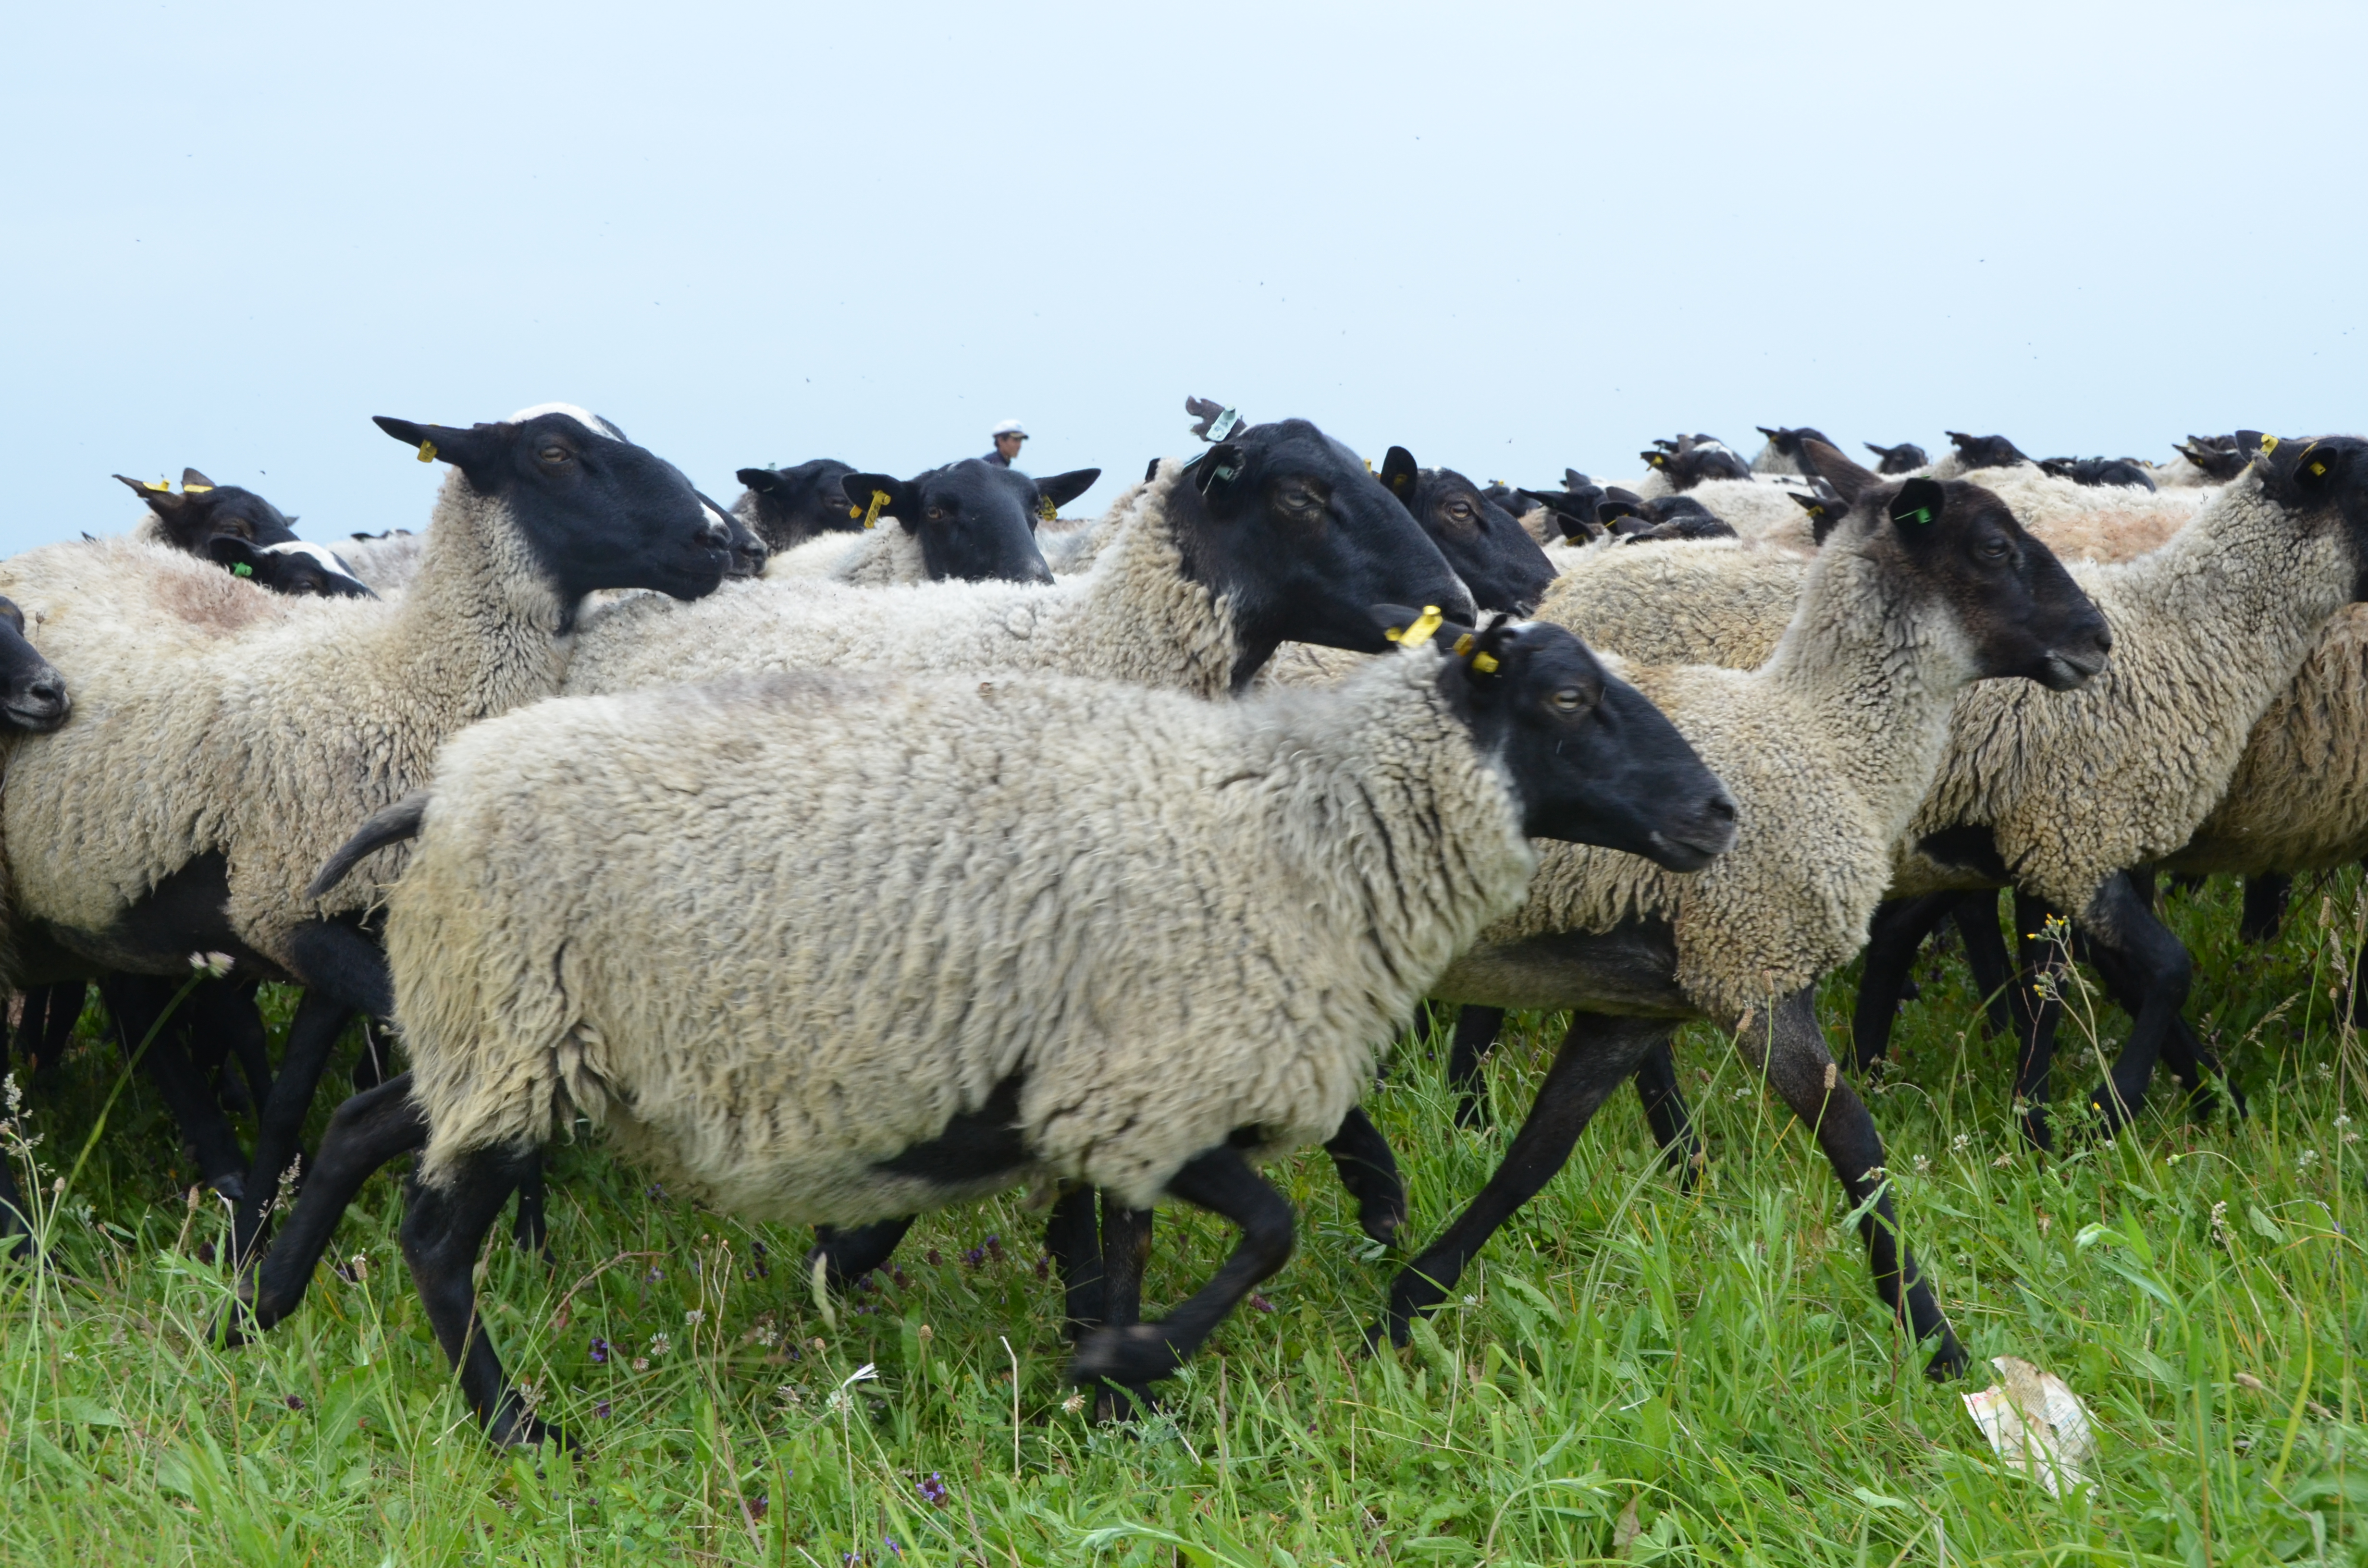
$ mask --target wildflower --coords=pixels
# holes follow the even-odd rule
[[[1049,1278],[1050,1265],[1050,1254],[1041,1254],[1034,1263],[1034,1271],[1037,1278],[1042,1280]]]
[[[654,1358],[662,1358],[670,1351],[670,1339],[665,1332],[661,1331],[652,1335],[649,1345],[649,1354]]]
[[[666,1276],[662,1268],[653,1266],[648,1271],[646,1278],[646,1282],[653,1283],[664,1281]]]
[[[753,1332],[757,1341],[762,1347],[771,1349],[779,1345],[780,1338],[778,1329],[768,1322],[759,1324]]]
[[[1913,1159],[1913,1167],[1917,1175],[1921,1176],[1928,1175],[1930,1168],[1930,1157],[1918,1153]]]
[[[896,1287],[901,1290],[909,1287],[909,1280],[900,1265],[892,1265],[891,1277]]]
[[[631,1364],[631,1369],[636,1373],[644,1373],[649,1369],[650,1362],[646,1357],[636,1357]]]
[[[2335,1075],[2333,1067],[2328,1063],[2322,1062],[2317,1065],[2314,1071],[2317,1076],[2323,1081],[2331,1081]]]
[[[349,1264],[351,1278],[355,1283],[362,1283],[368,1281],[369,1263],[368,1256],[363,1253],[357,1253],[351,1259]]]
[[[9,1116],[12,1119],[20,1108],[22,1101],[22,1092],[13,1070],[6,1074],[5,1079],[0,1079],[0,1087],[5,1087],[6,1103]]]
[[[607,1400],[602,1400],[596,1404],[593,1413],[596,1418],[604,1420],[609,1418],[612,1414],[612,1403]]]
[[[815,1337],[810,1341],[811,1348],[819,1353],[826,1349],[825,1342],[821,1337]]]
[[[1254,1291],[1249,1295],[1249,1304],[1253,1310],[1265,1312],[1272,1312],[1276,1310],[1272,1303],[1258,1292]]]
[[[2224,1200],[2214,1203],[2210,1215],[2210,1231],[2214,1243],[2225,1247],[2228,1240],[2226,1217],[2228,1204]]]
[[[2001,1169],[2009,1166],[2013,1162],[2013,1153],[2009,1151],[2000,1154],[1991,1162],[1991,1167],[1995,1169]]]
[[[655,1202],[662,1202],[666,1200],[666,1195],[662,1184],[654,1182],[645,1187],[644,1198]]]
[[[685,1312],[684,1318],[687,1326],[695,1328],[703,1323],[704,1313],[703,1309],[693,1308]]]
[[[778,1397],[789,1404],[795,1405],[801,1404],[803,1401],[802,1390],[793,1385],[784,1384],[777,1387],[776,1392]]]
[[[926,1261],[932,1267],[941,1267],[941,1258],[939,1251],[935,1248],[929,1248],[926,1254]]]
[[[1064,1412],[1070,1415],[1076,1415],[1083,1409],[1085,1403],[1085,1396],[1081,1393],[1074,1393],[1064,1400],[1061,1407]]]
[[[1463,1297],[1463,1304],[1467,1307],[1477,1307],[1479,1299],[1474,1294],[1467,1294]]]
[[[1952,1153],[1962,1153],[1970,1147],[1971,1141],[1970,1134],[1959,1133],[1952,1139],[1950,1146]]]
[[[610,1357],[610,1345],[603,1338],[595,1335],[589,1341],[589,1358],[595,1365],[607,1365]]]
[[[984,1244],[987,1252],[999,1263],[1005,1261],[1002,1242],[999,1234],[991,1234],[985,1238]]]
[[[2317,1151],[2306,1148],[2299,1155],[2296,1164],[2298,1169],[2307,1169],[2317,1162],[2319,1156]]]
[[[923,1344],[929,1344],[934,1338],[932,1327],[928,1324],[925,1323],[918,1326],[916,1333],[916,1339]]]
[[[292,1393],[286,1396],[284,1403],[290,1411],[303,1411],[306,1407],[306,1402],[301,1397]]]
[[[940,1473],[933,1471],[927,1478],[916,1483],[916,1489],[921,1498],[936,1507],[945,1507],[949,1500],[949,1491],[942,1482]]]
[[[760,1522],[766,1516],[769,1504],[768,1494],[761,1492],[745,1500],[745,1506],[750,1517]]]
[[[961,1260],[964,1266],[974,1269],[982,1266],[985,1259],[985,1254],[983,1247],[973,1246],[961,1254]]]
[[[188,960],[192,969],[203,971],[215,978],[220,978],[229,972],[234,966],[234,959],[230,955],[217,951],[191,952]]]
[[[769,1267],[766,1244],[759,1239],[751,1244],[752,1267],[749,1272],[749,1278],[769,1278]]]

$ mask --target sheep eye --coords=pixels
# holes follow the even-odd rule
[[[1292,486],[1284,491],[1281,499],[1285,507],[1295,512],[1312,512],[1321,509],[1324,504],[1323,498],[1311,489],[1304,486]]]
[[[1582,710],[1587,705],[1586,694],[1577,687],[1565,687],[1554,691],[1549,699],[1550,705],[1558,712],[1566,715],[1575,714]]]
[[[1459,501],[1450,505],[1447,508],[1448,515],[1453,519],[1459,522],[1469,522],[1474,516],[1473,509],[1468,503]]]
[[[925,516],[927,519],[934,521],[941,521],[946,517],[947,514],[946,510],[939,506],[931,506],[925,509]]]
[[[572,456],[564,447],[554,444],[541,449],[539,455],[542,461],[555,465],[566,462]]]
[[[1983,543],[1980,552],[1985,560],[1995,562],[2005,559],[2009,554],[2009,546],[2004,539],[1993,537]]]

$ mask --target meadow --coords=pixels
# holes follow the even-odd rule
[[[1701,1184],[1686,1192],[1661,1167],[1632,1095],[1611,1100],[1561,1176],[1493,1241],[1453,1302],[1403,1353],[1364,1354],[1395,1258],[1365,1241],[1320,1150],[1275,1170],[1302,1211],[1299,1251],[1143,1421],[1099,1427],[1072,1387],[1037,1216],[1013,1199],[925,1219],[885,1275],[824,1317],[802,1272],[805,1234],[709,1214],[584,1143],[553,1160],[549,1259],[519,1253],[498,1230],[482,1266],[493,1334],[512,1369],[582,1447],[496,1452],[458,1399],[400,1261],[400,1172],[368,1187],[304,1307],[256,1346],[224,1350],[213,1336],[230,1297],[222,1202],[188,1195],[168,1117],[87,1015],[58,1081],[24,1094],[15,1157],[35,1159],[51,1266],[0,1268],[0,1560],[7,1562],[1076,1564],[1579,1563],[2235,1563],[2368,1558],[2356,1500],[2368,1507],[2359,1347],[2368,1343],[2368,1273],[2354,1240],[2368,1063],[2338,1004],[2368,910],[2351,875],[2299,887],[2283,936],[2260,949],[2237,943],[2233,886],[2167,893],[2165,912],[2198,959],[2192,1021],[2216,1040],[2252,1114],[2197,1119],[2161,1081],[2134,1130],[2108,1142],[2061,1121],[2062,1158],[2022,1148],[2008,1101],[2010,1047],[1986,1037],[1961,961],[1930,956],[1872,1096],[1910,1236],[1977,1364],[1969,1381],[1936,1386],[1872,1293],[1839,1187],[1814,1142],[1709,1030],[1682,1037],[1679,1062],[1709,1147]],[[1557,1018],[1518,1017],[1490,1067],[1496,1126],[1453,1129],[1441,1038],[1409,1043],[1370,1103],[1408,1175],[1413,1243],[1435,1233],[1492,1170],[1559,1033]],[[1998,1463],[1962,1403],[2003,1354],[2054,1370],[2088,1403],[2097,1429],[2096,1482],[2060,1499]],[[1144,1305],[1154,1316],[1214,1266],[1232,1233],[1208,1217],[1163,1210]],[[2075,986],[2056,1085],[2077,1100],[2127,1021]],[[1824,1017],[1839,1048],[1856,975],[1825,987]]]

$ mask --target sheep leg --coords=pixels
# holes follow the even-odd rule
[[[1404,1223],[1407,1211],[1405,1184],[1389,1144],[1360,1107],[1351,1107],[1326,1146],[1343,1186],[1358,1201],[1360,1228],[1373,1242],[1388,1244]]]
[[[2260,945],[2275,940],[2280,933],[2291,892],[2292,879],[2283,874],[2271,873],[2244,877],[2242,911],[2238,927],[2240,938],[2249,944]]]
[[[282,1174],[290,1169],[297,1155],[300,1132],[330,1051],[352,1017],[354,1010],[322,988],[308,985],[290,1027],[281,1065],[258,1119],[255,1155],[246,1176],[246,1195],[233,1219],[233,1256],[248,1257],[265,1230]]]
[[[2055,1038],[2062,1012],[2057,992],[2066,972],[2066,958],[2058,943],[2041,939],[2050,912],[2041,901],[2018,890],[2013,903],[2021,961],[2009,997],[2020,1053],[2013,1097],[2022,1106],[2021,1125],[2027,1142],[2041,1152],[2053,1152],[2052,1133],[2046,1117]],[[2042,974],[2049,980],[2043,989]]]
[[[2008,995],[2013,982],[2013,965],[1998,923],[1998,894],[1994,892],[1962,893],[1950,913],[1963,942],[1968,965],[1983,1000],[1989,1035],[1998,1039],[2012,1038],[2014,1024]]]
[[[228,1062],[234,1061],[245,1080],[245,1108],[258,1111],[269,1093],[270,1074],[268,1053],[268,1035],[256,1000],[259,981],[233,979],[199,983],[185,1005],[190,1038],[203,1046],[193,1045],[191,1054],[217,1086],[218,1097],[233,1109],[241,1096],[238,1084],[229,1076]]]
[[[1864,1074],[1887,1056],[1890,1033],[1909,983],[1912,962],[1927,938],[1940,926],[1958,900],[1957,892],[1946,892],[1884,903],[1878,906],[1872,920],[1853,1017],[1854,1071]]]
[[[1495,1043],[1506,1016],[1506,1009],[1466,1005],[1459,1010],[1449,1062],[1448,1083],[1457,1098],[1454,1124],[1461,1129],[1486,1126],[1490,1119],[1482,1068]]]
[[[1435,1308],[1456,1284],[1468,1263],[1493,1233],[1561,1170],[1582,1131],[1608,1096],[1636,1072],[1640,1062],[1657,1046],[1665,1049],[1676,1025],[1670,1020],[1622,1017],[1576,1013],[1531,1108],[1502,1161],[1481,1191],[1447,1230],[1394,1278],[1385,1322],[1368,1337],[1377,1339],[1383,1331],[1395,1346],[1406,1344],[1410,1319]]]
[[[1107,1193],[1101,1194],[1101,1244],[1103,1284],[1102,1323],[1092,1334],[1108,1334],[1139,1327],[1142,1281],[1151,1248],[1154,1210],[1129,1208]],[[1099,1422],[1124,1419],[1147,1413],[1152,1407],[1146,1379],[1131,1381],[1115,1377],[1096,1380],[1095,1417]],[[1074,1373],[1080,1383],[1089,1381],[1083,1373]],[[1079,1336],[1081,1348],[1091,1335]]]
[[[2174,1014],[2163,1037],[2160,1059],[2189,1095],[2191,1108],[2198,1115],[2207,1114],[2215,1103],[2214,1080],[2223,1077],[2223,1067],[2216,1055],[2200,1042],[2182,1015]],[[2112,997],[2135,1020],[2144,1006],[2146,982],[2122,952],[2108,944],[2088,942],[2083,955],[2096,966]],[[2242,1092],[2230,1083],[2228,1091],[2232,1111],[2241,1118],[2248,1111]]]
[[[1692,1190],[1705,1157],[1679,1081],[1672,1048],[1666,1042],[1646,1051],[1637,1066],[1633,1080],[1648,1122],[1671,1172],[1676,1176],[1682,1190]]]
[[[146,975],[120,972],[106,975],[98,983],[127,1062],[135,1062],[155,1084],[179,1132],[186,1156],[193,1161],[205,1183],[235,1201],[245,1198],[243,1177],[249,1165],[215,1094],[188,1053],[178,1018],[171,1017],[177,989],[170,980]]]
[[[1935,1381],[1962,1373],[1969,1360],[1901,1236],[1884,1171],[1885,1157],[1876,1126],[1863,1103],[1835,1068],[1816,1014],[1814,984],[1784,997],[1762,1018],[1750,1018],[1737,1030],[1736,1044],[1804,1124],[1812,1127],[1854,1207],[1866,1210],[1858,1223],[1879,1295],[1920,1343],[1939,1337],[1925,1373]]]
[[[389,1075],[392,1060],[391,1050],[382,1040],[372,1018],[365,1014],[361,1021],[362,1051],[350,1074],[357,1092],[371,1088],[383,1082]]]
[[[1105,1285],[1099,1229],[1096,1210],[1097,1190],[1084,1183],[1064,1183],[1046,1219],[1045,1244],[1061,1277],[1064,1297],[1064,1335],[1073,1341],[1103,1322]]]
[[[2142,1102],[2173,1023],[2185,1005],[2192,981],[2192,960],[2182,942],[2155,915],[2127,875],[2109,879],[2084,913],[2083,924],[2093,945],[2111,948],[2130,965],[2140,1002],[2130,1035],[2104,1081],[2091,1096],[2092,1108],[2104,1113],[2109,1130],[2126,1126]]]
[[[1250,1166],[1237,1149],[1222,1144],[1190,1160],[1166,1186],[1169,1195],[1221,1215],[1241,1228],[1241,1240],[1226,1261],[1202,1287],[1158,1324],[1107,1324],[1080,1340],[1071,1372],[1077,1379],[1098,1378],[1135,1387],[1169,1376],[1196,1352],[1221,1322],[1263,1280],[1283,1267],[1294,1245],[1294,1216],[1288,1200]]]
[[[343,1215],[369,1176],[393,1159],[424,1147],[429,1131],[426,1118],[410,1096],[411,1079],[407,1073],[343,1102],[333,1115],[305,1183],[288,1221],[263,1260],[242,1279],[239,1293],[255,1331],[268,1330],[291,1313],[301,1301]],[[239,1314],[233,1313],[223,1338],[229,1344],[244,1343]]]
[[[476,1309],[472,1272],[486,1235],[525,1171],[534,1152],[527,1147],[475,1149],[462,1157],[443,1186],[425,1186],[415,1176],[408,1186],[406,1212],[400,1233],[404,1255],[436,1335],[458,1373],[461,1392],[495,1444],[532,1445],[547,1440],[567,1443],[563,1434],[535,1418],[510,1385]]]
[[[26,1062],[34,1083],[45,1085],[53,1080],[84,1006],[87,989],[85,982],[77,981],[52,985],[40,986],[24,993],[24,1007],[15,1041],[16,1053]]]
[[[815,1245],[809,1251],[806,1261],[809,1277],[815,1260],[825,1263],[827,1289],[842,1292],[885,1263],[915,1222],[916,1216],[904,1216],[848,1229],[827,1225],[815,1225]]]
[[[513,1244],[520,1250],[543,1254],[548,1255],[545,1171],[543,1158],[538,1151],[530,1167],[520,1180],[518,1191],[518,1203],[513,1230]]]

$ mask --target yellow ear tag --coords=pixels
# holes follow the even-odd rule
[[[860,518],[862,515],[862,508],[853,506],[849,506],[848,515],[852,518]]]
[[[171,494],[171,487],[169,481],[161,480],[156,482],[143,482],[147,489],[163,494]]]
[[[1466,656],[1470,654],[1474,642],[1473,635],[1467,632],[1459,637],[1453,647],[1453,653],[1459,656]]]
[[[2310,464],[2310,472],[2315,476],[2322,477],[2328,472],[2327,465],[2322,461],[2315,461]]]
[[[1442,623],[1443,618],[1438,606],[1426,606],[1411,626],[1403,629],[1392,628],[1384,631],[1385,639],[1408,648],[1419,646],[1429,642]]]
[[[1665,465],[1665,459],[1661,454],[1656,453],[1649,460],[1651,466],[1658,467]]]
[[[875,489],[871,492],[869,506],[862,515],[862,527],[867,529],[875,528],[882,507],[890,501],[889,494]]]
[[[433,461],[437,454],[437,448],[431,440],[422,440],[418,449],[418,460],[424,464]]]
[[[2279,444],[2279,438],[2266,434],[2262,437],[2259,449],[2261,454],[2266,455],[2273,451]]]
[[[1365,459],[1364,463],[1369,474],[1374,472],[1374,466],[1371,459]]]
[[[1500,666],[1498,659],[1488,653],[1484,652],[1473,656],[1470,662],[1473,669],[1477,673],[1485,675],[1496,673]]]
[[[192,494],[209,493],[215,487],[206,484],[185,484],[183,488],[183,494]]]
[[[1057,506],[1048,498],[1040,497],[1038,515],[1041,520],[1047,522],[1057,521]]]

